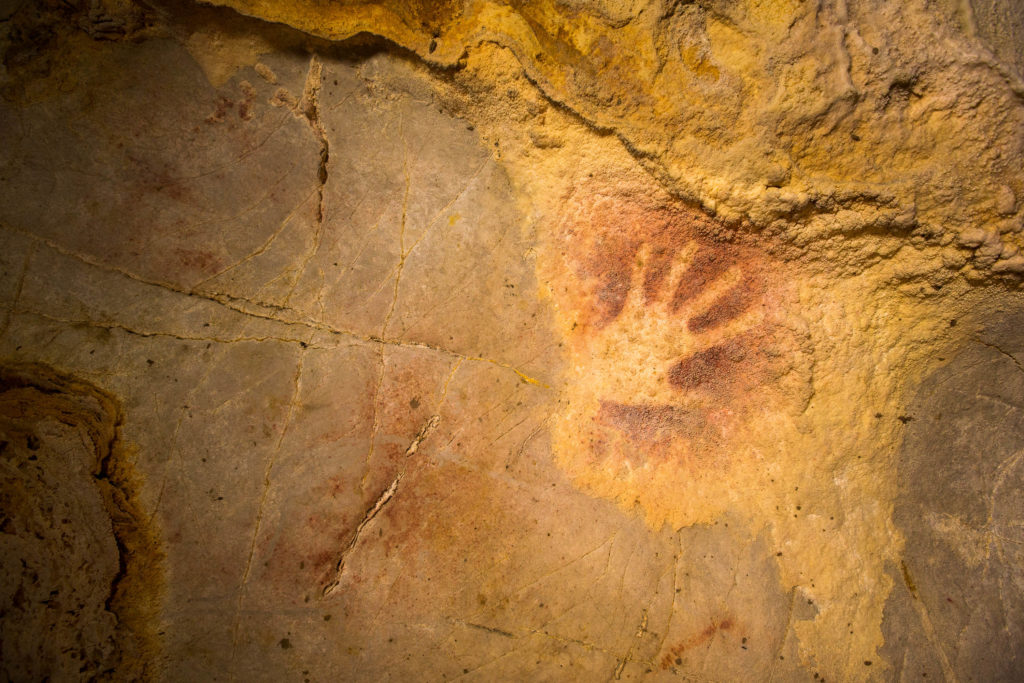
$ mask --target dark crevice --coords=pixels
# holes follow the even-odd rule
[[[329,141],[321,119],[320,96],[323,78],[322,73],[322,64],[315,54],[311,59],[306,83],[304,88],[302,114],[306,119],[317,140],[319,147],[317,177],[318,182],[317,193],[318,202],[316,210],[317,232],[319,232],[324,220],[325,188],[328,181],[328,168],[330,156],[329,147]]]

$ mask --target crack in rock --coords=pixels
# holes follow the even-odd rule
[[[365,528],[393,498],[396,493],[405,473],[404,466],[390,484],[367,511],[357,526],[349,542],[341,554],[334,571],[335,578],[325,586],[322,593],[324,597],[328,597],[338,589],[348,556],[358,543]],[[404,453],[405,459],[415,454],[423,440],[436,428],[440,420],[440,416],[435,414],[429,418]]]

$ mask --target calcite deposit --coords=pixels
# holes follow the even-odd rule
[[[541,1],[15,0],[0,8],[0,518],[0,672],[9,680],[386,680],[1015,681],[1024,678],[1024,574],[1021,569],[1024,426],[1024,10],[1011,0],[827,0],[545,0]]]

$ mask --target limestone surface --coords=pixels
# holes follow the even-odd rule
[[[413,680],[1020,680],[1022,670],[1021,471],[1024,90],[1023,15],[1015,3],[990,0],[788,2],[784,0],[336,2],[297,0],[22,0],[0,11],[0,420],[2,440],[3,667],[10,679]]]
[[[159,550],[131,501],[131,468],[117,444],[117,411],[110,398],[91,386],[58,375],[45,367],[7,366],[0,370],[0,406],[2,410],[2,466],[0,558],[3,569],[0,599],[3,673],[7,680],[63,680],[149,677],[155,673],[153,657],[156,644],[153,598],[158,594],[161,575],[155,570]]]

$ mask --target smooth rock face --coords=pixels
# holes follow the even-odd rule
[[[179,2],[15,2],[0,15],[4,67],[0,103],[0,420],[2,436],[3,668],[10,679],[325,680],[919,680],[1018,680],[1021,676],[1022,381],[1021,100],[1018,11],[1009,3],[805,4],[778,2],[319,3],[233,0],[234,11]]]
[[[1024,374],[1020,365],[1024,350],[1020,334],[1023,319],[1019,313],[995,319],[991,327],[947,365],[922,383],[898,463],[902,493],[897,499],[894,520],[907,540],[897,585],[886,612],[887,649],[900,677],[941,676],[981,680],[1016,680],[1024,676],[1024,658],[1021,653],[1024,588],[1020,575],[1024,497],[1024,426],[1019,415],[1024,394]]]

